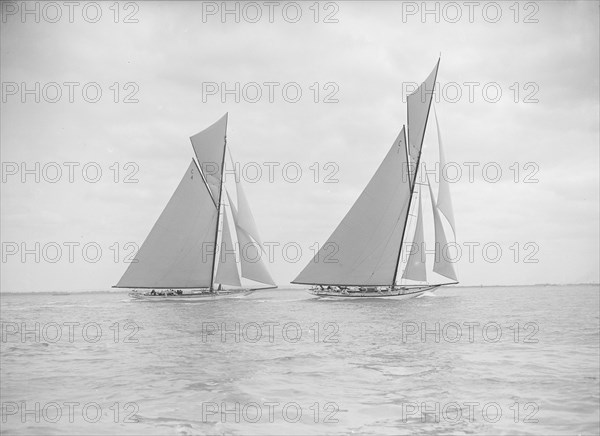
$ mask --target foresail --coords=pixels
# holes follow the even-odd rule
[[[454,266],[451,260],[446,258],[445,254],[447,251],[448,243],[438,209],[438,208],[435,202],[433,192],[428,180],[426,179],[430,194],[431,203],[433,212],[435,232],[435,258],[433,271],[456,282],[458,281]]]
[[[228,114],[225,114],[222,118],[206,129],[194,135],[190,138],[194,151],[206,182],[210,188],[212,197],[215,204],[219,204],[221,193],[222,176],[223,170],[224,154],[226,143],[226,135]]]
[[[223,226],[217,270],[215,282],[220,284],[241,287],[240,277],[238,272],[236,251],[232,239],[230,229],[228,222],[227,215],[223,212]]]
[[[217,211],[196,164],[193,160],[180,183],[130,265],[116,287],[137,288],[198,288],[210,286],[214,252]]]
[[[237,221],[236,225],[242,229],[256,241],[258,242],[263,251],[263,245],[259,235],[257,227],[247,199],[242,186],[241,179],[238,179],[237,173],[235,177],[237,197]]]
[[[377,171],[345,217],[315,256],[293,282],[302,284],[390,286],[394,278],[403,231],[406,222],[407,210],[411,193],[408,181],[401,173],[407,164],[406,146],[403,128]]]
[[[238,240],[240,248],[241,269],[242,277],[268,285],[275,286],[275,283],[266,267],[264,260],[265,256],[257,242],[253,241],[247,233],[240,227],[236,227]]]
[[[410,254],[406,264],[404,272],[402,277],[405,279],[427,282],[426,261],[424,251],[425,246],[424,243],[423,218],[422,213],[422,199],[420,189],[419,190],[418,200],[419,202],[417,216],[417,222],[415,230],[415,234],[413,240],[412,245],[407,246]]]
[[[436,111],[434,105],[434,114],[438,139],[439,151],[439,188],[437,202],[437,207],[447,219],[455,236],[456,236],[456,231],[453,210],[452,202],[450,194],[449,183],[445,176],[445,172],[446,162],[442,142],[441,134]]]
[[[240,215],[227,191],[228,199],[230,205],[235,226],[238,243],[239,255],[241,266],[241,273],[242,277],[251,280],[272,286],[276,286],[265,264],[264,259],[265,254],[262,246],[257,240],[252,238],[240,225]]]
[[[408,135],[408,152],[410,157],[411,179],[411,183],[414,183],[417,170],[416,166],[418,162],[422,147],[430,108],[435,88],[435,84],[439,63],[439,59],[437,64],[426,80],[411,94],[407,98],[407,113]]]

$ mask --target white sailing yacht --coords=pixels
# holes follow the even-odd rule
[[[426,80],[407,98],[407,113],[408,135],[404,126],[375,174],[354,204],[327,241],[292,283],[312,285],[310,292],[320,297],[360,297],[407,298],[417,296],[427,291],[432,291],[443,285],[458,283],[454,265],[442,252],[447,246],[446,230],[442,220],[443,215],[453,234],[455,229],[448,183],[443,177],[439,178],[438,196],[436,200],[425,172],[424,183],[419,180],[424,178],[419,172],[422,148],[431,106],[439,64],[439,60]],[[424,254],[423,208],[421,202],[421,186],[429,186],[435,234],[435,258],[432,269],[437,280],[428,281],[426,259]],[[416,217],[412,244],[408,244],[408,227],[410,215]],[[439,171],[443,170],[445,162],[438,125]]]
[[[224,172],[226,167],[227,139],[227,113],[221,119],[206,129],[190,138],[196,158],[188,166],[181,181],[131,263],[115,287],[134,289],[129,295],[133,298],[155,301],[173,300],[184,301],[211,298],[222,298],[247,295],[257,289],[276,288],[275,284],[268,271],[263,256],[264,252],[258,230],[243,189],[239,175],[235,173],[235,167],[229,172],[234,174],[236,204],[233,200],[234,195],[225,188]],[[258,287],[242,285],[241,278],[268,286]],[[229,223],[233,221],[234,234]],[[254,253],[250,258],[249,252]]]

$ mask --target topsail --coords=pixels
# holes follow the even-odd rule
[[[408,113],[407,117],[408,131],[408,147],[410,159],[411,177],[411,183],[414,183],[422,147],[435,85],[439,65],[439,61],[426,80],[411,94],[407,98],[407,105]]]

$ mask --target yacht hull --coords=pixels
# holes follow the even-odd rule
[[[224,290],[212,292],[204,291],[198,291],[180,294],[166,293],[153,295],[149,292],[132,291],[128,294],[132,301],[170,302],[191,302],[244,297],[253,293],[256,289],[240,289],[238,290]]]
[[[426,292],[433,292],[440,286],[438,285],[414,288],[404,288],[373,290],[360,290],[357,288],[351,288],[340,291],[341,290],[312,289],[308,292],[317,297],[324,299],[338,299],[361,298],[369,298],[392,299],[398,300],[414,298],[419,296]]]

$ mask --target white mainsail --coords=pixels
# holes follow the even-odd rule
[[[407,98],[407,115],[408,137],[408,153],[410,157],[411,181],[414,184],[422,146],[428,119],[431,103],[435,88],[435,84],[439,65],[439,59],[437,64],[425,81],[411,94]]]
[[[390,286],[394,280],[411,194],[409,184],[401,175],[401,170],[407,167],[407,156],[404,127],[403,128],[372,179],[341,222],[313,259],[292,282],[301,284]]]
[[[410,246],[409,256],[403,273],[402,278],[417,281],[427,282],[427,277],[426,264],[424,252],[425,247],[424,242],[423,219],[421,190],[419,188],[418,201],[417,222],[415,230],[415,234],[412,243]]]
[[[211,282],[215,240],[215,230],[217,218],[217,211],[195,161],[192,161],[177,188],[133,260],[115,287],[142,288],[197,288],[210,286]]]

